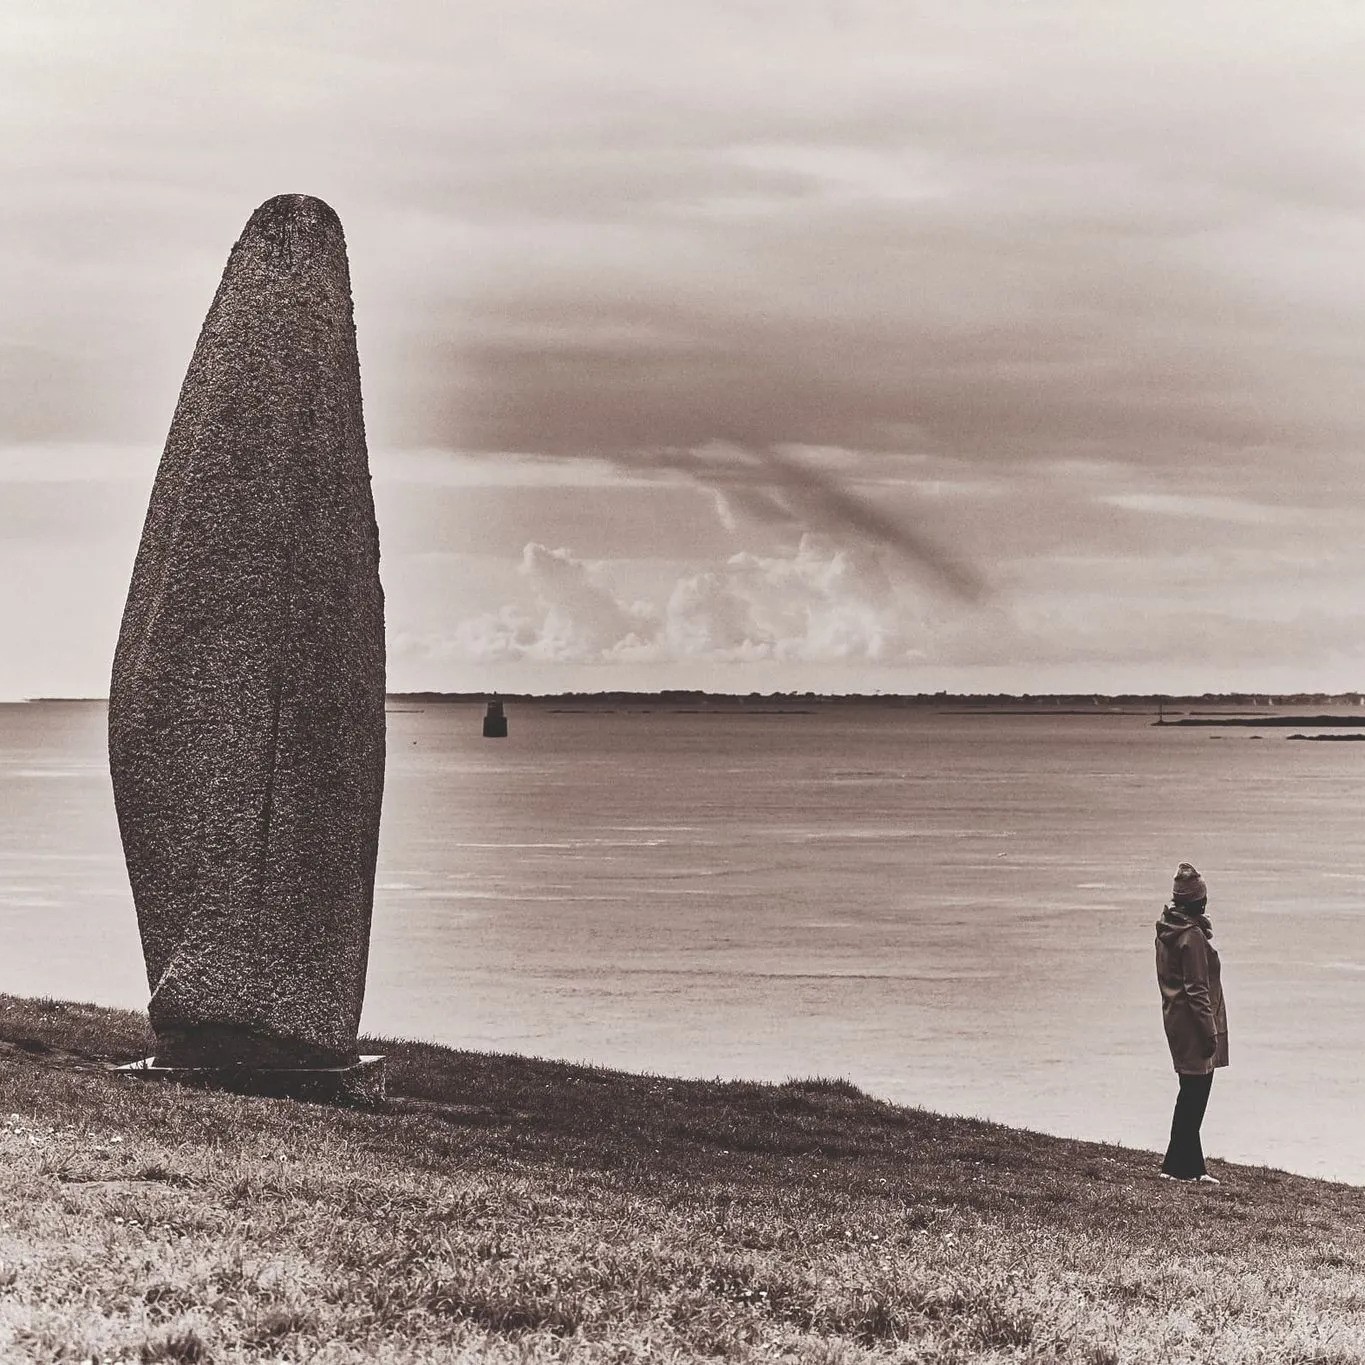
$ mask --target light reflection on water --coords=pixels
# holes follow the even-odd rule
[[[1173,1087],[1152,979],[1152,926],[1177,861],[1192,860],[1206,873],[1229,997],[1233,1066],[1216,1080],[1206,1142],[1216,1154],[1365,1182],[1355,1127],[1365,1087],[1358,1059],[1365,1050],[1365,849],[1357,832],[1365,794],[1365,751],[1355,746],[1287,742],[1149,726],[1147,716],[941,716],[879,710],[715,718],[693,713],[631,717],[512,706],[510,739],[482,741],[477,707],[452,706],[394,711],[365,1026],[373,1031],[676,1074],[737,1076],[842,1075],[897,1101],[1148,1147],[1163,1145]],[[0,989],[142,1006],[147,992],[104,766],[102,706],[0,707]]]

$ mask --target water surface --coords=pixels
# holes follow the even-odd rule
[[[684,714],[665,709],[574,713],[543,704],[511,707],[511,738],[484,742],[477,707],[394,705],[365,1027],[373,1031],[674,1074],[772,1079],[837,1074],[895,1100],[1074,1135],[1162,1147],[1174,1090],[1153,978],[1152,926],[1179,860],[1196,862],[1207,878],[1229,1000],[1233,1066],[1216,1079],[1205,1136],[1210,1153],[1365,1182],[1365,1161],[1354,1130],[1365,1094],[1365,848],[1357,832],[1365,805],[1365,745],[1292,743],[1283,731],[1155,729],[1145,715],[976,716],[851,707],[805,714]],[[0,706],[0,989],[143,1006],[147,991],[108,787],[102,705]]]

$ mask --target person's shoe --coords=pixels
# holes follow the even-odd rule
[[[1219,1186],[1222,1182],[1211,1174],[1205,1173],[1192,1182],[1206,1185]]]
[[[1158,1177],[1163,1180],[1179,1183],[1192,1183],[1193,1178],[1189,1178],[1179,1177],[1165,1171],[1158,1171]]]

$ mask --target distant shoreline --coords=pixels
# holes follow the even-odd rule
[[[1180,727],[1227,727],[1290,728],[1295,726],[1347,728],[1365,728],[1365,715],[1357,716],[1311,715],[1299,714],[1282,714],[1257,717],[1239,716],[1184,718],[1162,722],[1165,726]],[[1323,735],[1315,738],[1328,738]]]
[[[386,696],[390,705],[482,705],[493,697],[515,705],[555,705],[577,709],[661,705],[705,709],[718,705],[759,709],[855,706],[898,709],[921,708],[960,714],[1026,714],[1085,715],[1169,712],[1172,716],[1203,716],[1209,719],[1170,719],[1165,724],[1204,725],[1227,724],[1286,724],[1290,719],[1273,713],[1288,707],[1365,707],[1365,693],[1305,694],[1206,693],[1201,695],[1072,693],[1041,694],[979,693],[915,693],[715,692],[685,689],[664,689],[657,691],[619,691],[542,693],[442,691],[392,692]],[[107,697],[30,697],[7,705],[104,705]],[[1231,713],[1240,719],[1217,720],[1219,713]],[[1314,724],[1314,716],[1294,719]],[[1365,709],[1357,722],[1365,727]]]

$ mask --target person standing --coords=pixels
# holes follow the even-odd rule
[[[1219,954],[1212,944],[1212,927],[1207,914],[1207,887],[1194,866],[1181,862],[1175,875],[1171,901],[1156,924],[1156,973],[1162,999],[1164,1028],[1179,1083],[1168,1149],[1160,1171],[1161,1177],[1191,1183],[1219,1184],[1206,1170],[1200,1134],[1215,1069],[1228,1065],[1228,1031]]]

